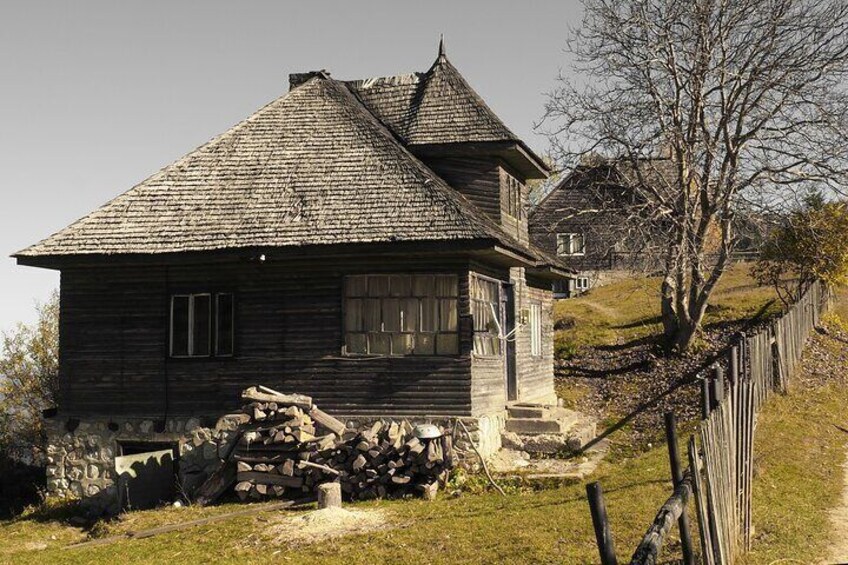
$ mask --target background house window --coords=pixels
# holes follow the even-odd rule
[[[579,277],[575,279],[575,289],[582,292],[583,291],[588,290],[589,286],[589,281],[588,277]]]
[[[584,255],[585,251],[585,238],[583,233],[557,233],[557,255],[562,256]]]
[[[530,335],[531,355],[536,357],[541,356],[541,341],[542,337],[541,322],[541,303],[531,303],[529,306],[529,323]]]
[[[476,276],[472,276],[470,282],[470,298],[473,320],[474,337],[473,342],[473,352],[478,355],[483,355],[487,356],[500,355],[501,347],[498,327],[501,322],[500,299],[500,283]]]
[[[456,275],[359,275],[346,277],[344,302],[345,316],[345,350],[350,354],[406,355],[456,355],[459,351],[458,318],[457,300],[458,296],[458,279]]]
[[[213,331],[215,335],[215,356],[231,356],[233,352],[233,295],[228,293],[213,294],[209,293],[200,293],[196,294],[172,295],[171,300],[170,333],[170,357],[208,357],[212,355]],[[213,296],[215,301],[213,319]]]

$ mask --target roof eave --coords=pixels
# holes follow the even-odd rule
[[[543,179],[548,177],[551,169],[521,141],[511,140],[490,140],[488,141],[478,141],[443,143],[413,144],[408,145],[409,150],[418,157],[425,157],[456,156],[460,155],[477,156],[493,156],[502,159],[518,172],[528,179]]]

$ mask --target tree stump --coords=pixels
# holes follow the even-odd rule
[[[334,482],[322,484],[317,487],[317,501],[318,509],[331,508],[339,508],[342,506],[341,497],[341,488],[339,483]]]

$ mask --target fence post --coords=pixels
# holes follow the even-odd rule
[[[601,565],[617,565],[617,560],[601,486],[597,481],[586,485],[587,496],[589,504],[599,552],[601,560]]]
[[[718,364],[712,366],[712,378],[710,382],[711,388],[710,400],[712,409],[717,408],[724,399],[724,389],[723,370]]]
[[[709,416],[711,409],[709,375],[704,375],[701,381],[701,419],[706,420]]]
[[[672,412],[666,412],[664,416],[665,420],[665,429],[668,446],[671,474],[674,488],[676,489],[683,479],[683,472],[680,465],[678,446],[678,441],[675,416]],[[686,506],[685,504],[678,521],[683,559],[684,565],[695,565],[694,555]]]

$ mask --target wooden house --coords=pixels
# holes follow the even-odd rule
[[[218,416],[240,406],[239,391],[253,383],[310,395],[324,410],[348,419],[465,417],[477,423],[478,443],[494,450],[508,403],[553,401],[552,282],[569,274],[560,261],[529,243],[526,180],[547,177],[548,166],[505,126],[450,63],[441,45],[437,59],[427,72],[352,81],[336,80],[323,71],[290,75],[290,90],[240,123],[54,235],[15,254],[18,263],[61,271],[60,388],[58,415],[51,424],[50,491],[92,497],[112,493],[110,456],[178,442],[179,456],[188,461],[192,443]],[[70,475],[77,468],[65,460],[78,450],[78,433],[89,433],[99,468]]]
[[[650,234],[641,226],[634,230],[634,217],[638,218],[637,191],[631,190],[638,182],[650,182],[661,191],[670,186],[667,181],[674,175],[669,159],[654,159],[643,163],[640,176],[633,173],[635,167],[621,161],[605,160],[578,166],[556,183],[532,208],[529,214],[529,231],[532,244],[557,257],[575,273],[572,277],[555,281],[552,286],[555,298],[571,297],[598,286],[633,276],[634,272],[650,271],[658,266],[650,244]]]

